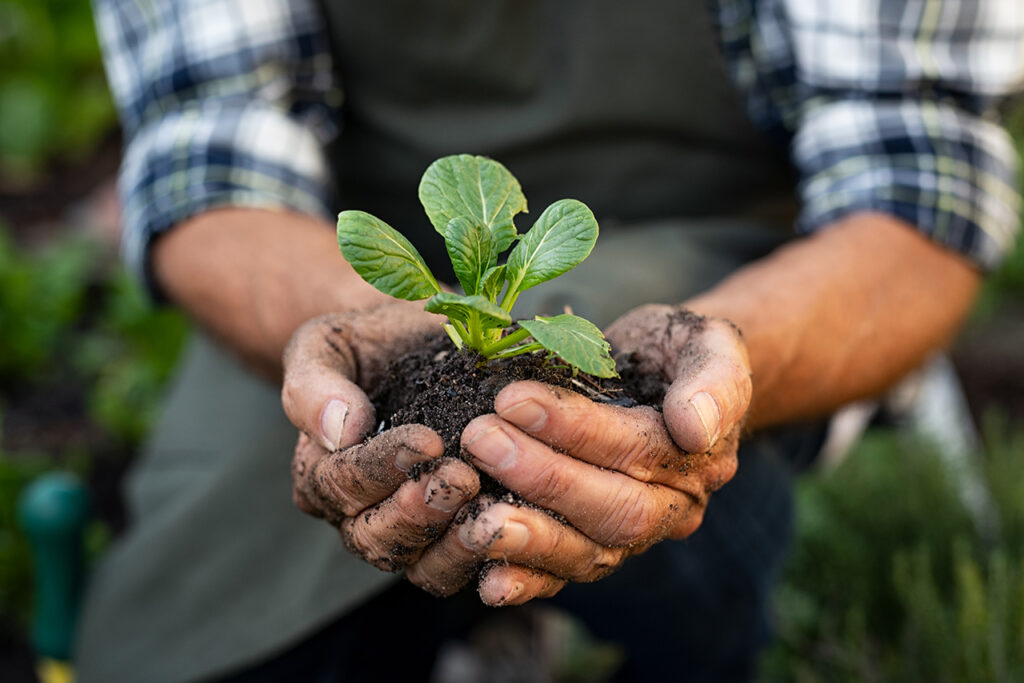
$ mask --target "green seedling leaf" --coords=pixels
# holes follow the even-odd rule
[[[339,215],[337,231],[338,243],[342,253],[360,276],[374,287],[388,295],[407,300],[421,300],[441,291],[439,285],[415,247],[403,236],[380,219],[361,211],[347,210]]]
[[[454,271],[466,294],[471,295],[481,293],[482,280],[489,266],[493,245],[492,233],[484,226],[460,217],[450,220],[444,232],[446,246]]]
[[[482,283],[480,289],[480,293],[491,301],[496,301],[505,283],[505,275],[506,265],[502,265],[494,266],[487,270],[482,279]]]
[[[538,317],[533,320],[520,321],[520,326],[528,331],[533,338],[545,348],[580,370],[598,377],[608,378],[617,376],[614,360],[610,356],[610,346],[599,329],[592,323],[580,317],[568,314],[563,314],[550,318]]]
[[[488,158],[463,154],[444,157],[431,164],[424,173],[419,186],[419,198],[434,228],[443,236],[452,218],[463,217],[488,229],[494,237],[488,265],[493,265],[499,255],[511,245],[517,235],[513,220],[514,215],[527,210],[527,203],[518,181],[502,164]]]
[[[583,261],[592,251],[598,235],[598,224],[593,214],[585,204],[573,199],[564,199],[551,204],[541,215],[533,226],[520,240],[508,257],[506,276],[510,285],[508,296],[515,296],[520,292],[565,273]]]
[[[469,324],[473,313],[478,313],[480,324],[485,327],[496,327],[501,328],[511,324],[511,318],[507,311],[480,295],[467,296],[446,292],[441,292],[431,297],[426,303],[425,308],[428,312],[446,315],[450,319]]]

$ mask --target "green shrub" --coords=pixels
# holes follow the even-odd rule
[[[994,543],[977,531],[937,456],[925,445],[891,432],[872,432],[836,472],[808,477],[798,485],[797,543],[775,601],[779,640],[765,658],[762,674],[765,680],[834,681],[1024,681],[1024,435],[993,424],[988,431],[992,445],[984,457],[983,469],[998,515],[1000,534]]]

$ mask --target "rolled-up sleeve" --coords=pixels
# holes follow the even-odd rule
[[[227,206],[277,208],[324,216],[328,214],[329,171],[323,148],[336,133],[332,108],[338,98],[322,24],[312,0],[93,0],[109,80],[126,132],[126,149],[118,183],[123,213],[122,253],[127,264],[155,291],[149,269],[148,251],[154,237],[208,208]]]
[[[1024,86],[1024,3],[1002,0],[952,1],[888,0],[786,1],[778,19],[788,24],[794,79],[790,118],[794,125],[790,152],[801,177],[800,188],[803,208],[797,228],[812,232],[859,210],[881,211],[900,217],[937,241],[966,255],[984,270],[995,268],[1010,250],[1020,225],[1019,157],[1010,137],[998,121],[997,107],[1004,98]]]

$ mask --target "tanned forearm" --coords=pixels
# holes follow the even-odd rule
[[[324,313],[368,309],[392,300],[365,283],[339,254],[333,229],[321,220],[282,211],[229,208],[206,212],[178,226],[155,243],[151,257],[155,276],[166,295],[263,375],[276,379],[281,373],[281,356],[287,340],[303,321]]]
[[[741,328],[750,353],[754,390],[748,427],[754,429],[788,421],[824,415],[846,402],[876,394],[927,358],[930,352],[948,343],[971,306],[981,277],[961,256],[942,248],[898,220],[885,215],[864,213],[851,216],[835,226],[792,244],[739,271],[708,292],[686,303],[690,308],[702,314],[729,318]]]

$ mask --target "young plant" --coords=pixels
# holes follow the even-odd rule
[[[444,292],[412,243],[385,222],[365,212],[349,210],[338,215],[338,243],[344,256],[363,279],[385,294],[408,300],[426,299],[425,310],[447,316],[446,332],[459,349],[471,348],[487,361],[545,350],[574,368],[598,377],[617,376],[608,345],[598,327],[583,318],[569,314],[518,321],[519,329],[512,330],[511,310],[521,292],[560,275],[582,262],[591,252],[598,236],[598,223],[587,206],[574,199],[559,200],[547,207],[527,233],[518,235],[513,216],[527,210],[527,202],[515,177],[502,164],[482,156],[458,155],[438,159],[423,173],[418,195],[434,228],[442,235],[456,275],[465,293]],[[499,265],[500,256],[512,246],[506,260]]]

